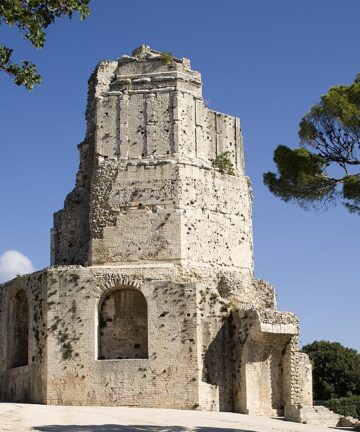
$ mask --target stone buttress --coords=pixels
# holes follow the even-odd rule
[[[312,404],[311,369],[307,356],[298,352],[298,321],[294,314],[277,311],[274,290],[268,283],[255,279],[253,274],[252,201],[250,182],[244,171],[243,143],[239,119],[210,110],[203,102],[201,75],[191,69],[188,59],[179,59],[141,46],[130,56],[100,63],[89,79],[86,137],[80,145],[80,165],[74,190],[66,197],[64,208],[54,215],[54,226],[51,232],[51,267],[31,275],[21,276],[3,285],[0,294],[0,396],[2,400],[78,405],[117,405],[230,411],[264,415],[280,415]],[[224,155],[233,169],[225,172],[216,162]]]

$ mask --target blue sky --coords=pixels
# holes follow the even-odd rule
[[[245,140],[246,170],[252,181],[254,196],[255,275],[274,284],[277,290],[279,309],[297,312],[301,323],[301,344],[321,339],[336,341],[360,350],[359,325],[359,216],[350,215],[341,205],[324,212],[307,212],[292,204],[286,204],[271,195],[262,184],[262,173],[273,169],[272,154],[278,143],[296,147],[299,118],[333,85],[351,83],[360,68],[358,52],[360,36],[360,2],[356,0],[223,0],[189,0],[175,1],[163,0],[101,1],[91,2],[91,16],[82,23],[76,16],[70,21],[64,18],[48,29],[46,47],[36,52],[27,41],[22,41],[17,30],[0,27],[0,41],[14,49],[17,60],[28,59],[36,62],[43,77],[42,85],[30,93],[13,85],[4,74],[0,74],[1,153],[0,158],[0,255],[7,250],[16,250],[29,257],[37,270],[49,264],[49,231],[52,224],[52,213],[62,207],[65,196],[73,188],[79,159],[76,145],[83,140],[85,128],[84,112],[86,105],[87,79],[97,63],[103,59],[115,59],[142,44],[147,44],[160,51],[171,51],[178,57],[190,57],[192,67],[202,73],[205,99],[212,109],[240,117]]]

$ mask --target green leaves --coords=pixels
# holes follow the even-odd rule
[[[356,213],[360,214],[360,174],[356,175],[349,175],[344,177],[342,181],[343,185],[342,191],[344,199],[344,204],[348,210],[352,213]]]
[[[174,57],[172,53],[173,52],[167,52],[165,51],[161,53],[161,57],[160,57],[163,64],[170,64],[174,62]]]
[[[24,38],[30,41],[35,48],[41,48],[44,46],[46,39],[45,29],[54,22],[58,18],[65,16],[71,18],[74,12],[79,12],[81,19],[85,19],[90,12],[88,5],[90,0],[1,0],[0,5],[0,25],[4,23],[10,26],[16,26],[21,32]],[[12,53],[12,49],[0,45],[0,70],[14,77],[15,84],[24,86],[30,91],[34,86],[40,83],[41,79],[34,64],[28,61],[23,61],[19,64],[15,63],[10,60]]]
[[[334,412],[343,416],[350,416],[354,418],[360,418],[360,396],[351,396],[331,399],[325,403],[325,406]],[[354,430],[359,430],[358,428]]]
[[[220,154],[214,159],[209,159],[212,163],[212,167],[218,169],[222,174],[235,175],[233,165],[230,158],[231,156],[231,152],[229,151],[225,151]]]
[[[326,199],[332,199],[335,193],[336,181],[327,177],[325,172],[326,162],[323,157],[314,154],[303,148],[298,148],[293,150],[280,144],[274,152],[274,161],[278,169],[279,175],[269,172],[264,174],[264,183],[274,195],[282,199],[286,202],[294,200],[298,202],[302,207],[307,208],[308,203],[314,203]]]
[[[360,176],[358,175],[348,175],[343,178],[343,192],[344,198],[349,199],[360,199]]]
[[[356,350],[345,347],[339,343],[335,342],[321,341],[316,341],[303,347],[302,351],[308,354],[313,365],[313,374],[314,400],[327,400],[331,398],[347,396],[354,394],[360,394],[360,355]]]
[[[0,69],[14,77],[14,83],[17,85],[23,85],[26,89],[31,90],[38,84],[41,82],[41,78],[37,71],[36,67],[34,64],[27,61],[23,61],[20,65],[12,62],[11,60],[12,50],[6,47],[0,46]]]
[[[359,187],[360,173],[353,173],[355,167],[360,164],[360,74],[358,74],[353,84],[349,86],[342,85],[337,87],[332,87],[327,94],[321,96],[320,102],[314,105],[309,112],[300,120],[299,129],[300,147],[292,150],[285,146],[278,146],[274,153],[274,161],[277,167],[278,174],[270,172],[264,174],[264,183],[274,195],[286,201],[296,201],[302,208],[318,207],[331,201],[336,202],[339,198],[343,198],[342,202],[351,213],[360,213],[360,192]],[[345,176],[337,178],[330,178],[325,169],[332,166],[343,169]]]

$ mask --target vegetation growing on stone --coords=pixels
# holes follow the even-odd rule
[[[169,64],[173,63],[174,59],[172,52],[168,52],[164,51],[161,54],[161,60],[163,64]]]
[[[215,158],[210,160],[212,164],[212,167],[217,169],[223,174],[235,175],[234,174],[234,170],[233,165],[230,158],[231,158],[231,152],[229,151],[225,151],[221,153]]]
[[[314,105],[309,112],[302,119],[299,126],[300,147],[293,149],[283,145],[278,146],[274,153],[274,160],[278,173],[269,172],[264,174],[264,183],[273,194],[286,202],[293,201],[306,209],[313,207],[322,207],[330,202],[335,203],[339,201],[352,213],[360,214],[360,173],[358,169],[360,162],[360,72],[350,86],[342,85],[330,88],[327,94],[321,96],[320,102]]]

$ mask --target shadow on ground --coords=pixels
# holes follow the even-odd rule
[[[329,427],[329,429],[331,429],[339,431],[350,431],[354,432],[356,430],[352,427]]]
[[[127,425],[105,424],[103,425],[50,425],[33,427],[32,431],[53,432],[191,432],[256,432],[248,429],[226,428],[200,427],[170,426],[160,426],[138,425]]]

